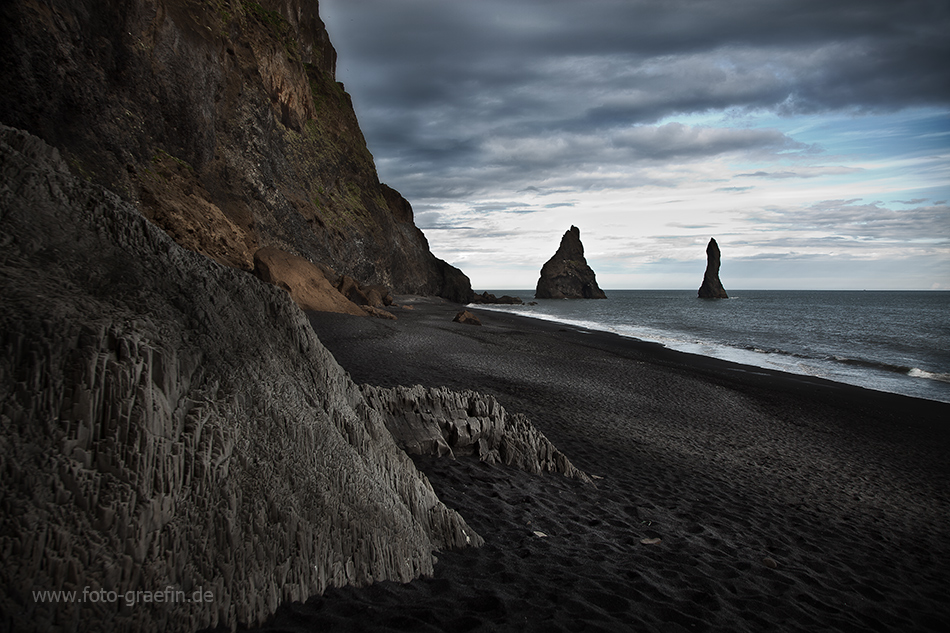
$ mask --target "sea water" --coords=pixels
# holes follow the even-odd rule
[[[873,389],[950,403],[950,291],[730,291],[730,299],[706,300],[697,298],[696,291],[628,290],[607,291],[607,300],[534,300],[532,291],[493,291],[493,295],[512,294],[537,305],[478,305],[479,308],[504,311],[660,343],[669,348],[749,365],[818,377]]]

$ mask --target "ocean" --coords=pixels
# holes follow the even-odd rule
[[[730,299],[698,300],[695,290],[607,290],[607,300],[535,300],[533,290],[495,290],[492,294],[518,296],[526,302],[537,301],[536,305],[478,305],[480,309],[498,310],[659,343],[669,348],[754,366],[819,377],[872,389],[950,403],[950,291],[798,291],[730,290]]]

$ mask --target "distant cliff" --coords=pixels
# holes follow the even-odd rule
[[[721,262],[721,252],[715,239],[711,238],[706,248],[707,258],[707,264],[702,284],[698,292],[699,298],[729,298],[719,278],[719,273]]]
[[[0,5],[0,122],[32,132],[61,150],[73,173],[115,191],[184,246],[234,268],[252,269],[254,251],[263,246],[275,247],[328,266],[365,284],[383,284],[397,293],[437,294],[462,303],[472,295],[469,281],[462,272],[432,255],[422,232],[414,225],[411,205],[379,180],[346,91],[334,78],[336,55],[318,13],[318,2],[305,0],[152,0],[49,2],[11,0]]]
[[[542,267],[535,294],[535,298],[571,298],[604,299],[606,295],[597,284],[594,271],[590,267],[585,259],[583,246],[580,240],[580,232],[577,227],[573,226],[563,235],[557,252]]]

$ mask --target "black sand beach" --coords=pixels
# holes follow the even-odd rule
[[[511,412],[525,413],[575,464],[596,478],[594,487],[556,476],[533,476],[504,466],[487,466],[470,459],[417,461],[445,503],[457,509],[488,543],[480,549],[440,553],[435,577],[409,583],[329,590],[324,596],[281,608],[262,631],[947,631],[950,621],[950,406],[673,352],[655,345],[494,312],[478,311],[483,327],[452,323],[458,305],[402,297],[395,322],[318,313],[309,315],[319,337],[358,384],[443,386],[491,393]]]

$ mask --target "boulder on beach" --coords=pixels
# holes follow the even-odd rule
[[[603,299],[607,296],[597,285],[595,274],[586,261],[577,226],[572,226],[563,236],[557,252],[543,265],[534,297],[545,299],[577,298],[594,299]]]
[[[711,238],[706,248],[707,258],[707,265],[702,284],[698,292],[699,298],[710,299],[729,298],[720,280],[719,275],[721,255],[718,245],[715,239]]]
[[[396,316],[382,308],[388,306],[393,305],[393,299],[387,288],[380,284],[364,286],[351,277],[344,275],[339,278],[336,289],[344,296],[358,306],[367,314],[379,318],[395,320]]]
[[[476,315],[471,312],[467,310],[459,311],[453,320],[455,322],[465,324],[481,326],[482,324],[480,320]]]

